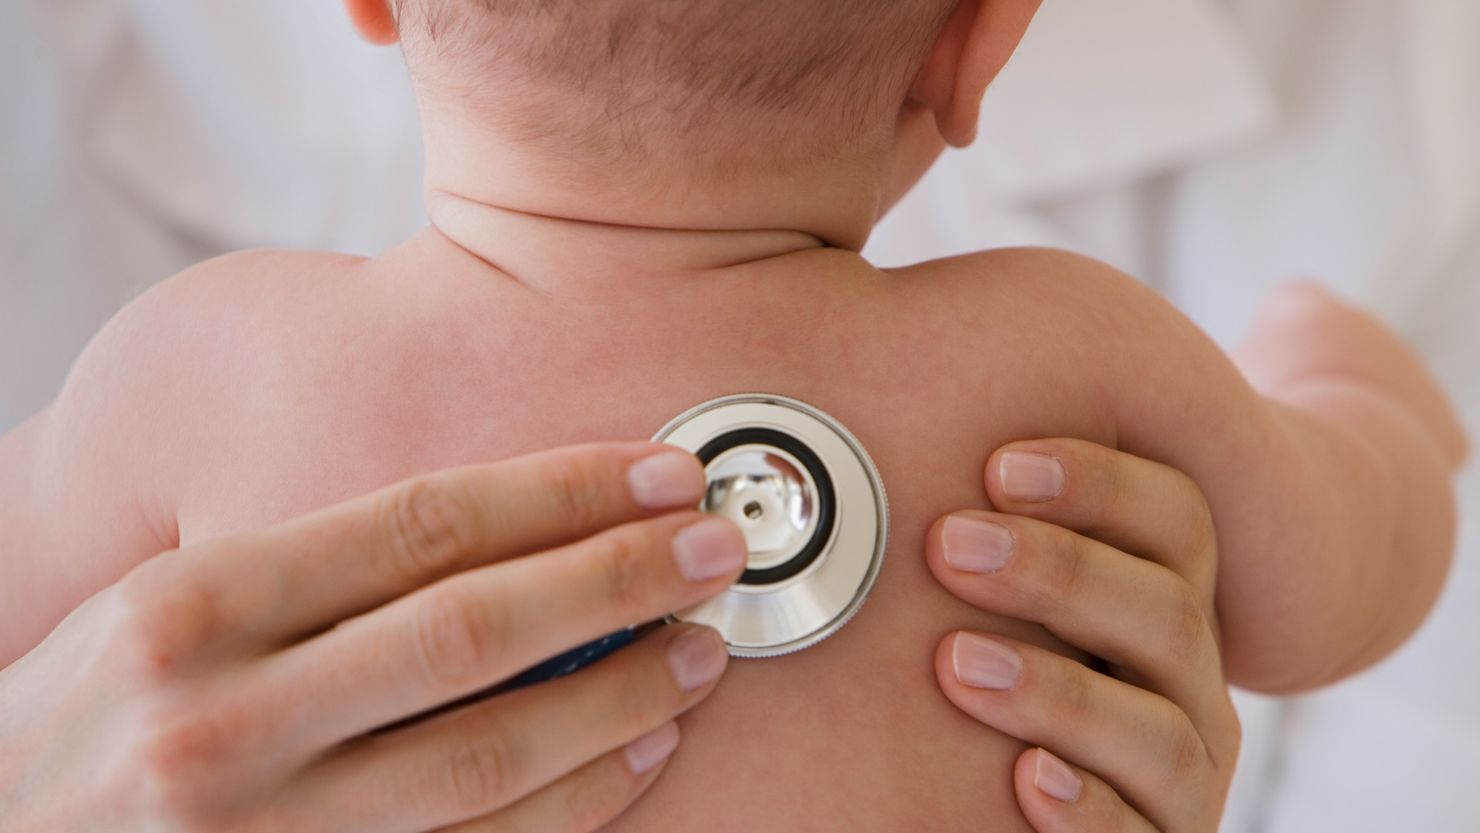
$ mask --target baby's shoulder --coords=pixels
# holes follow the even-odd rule
[[[225,254],[196,264],[162,281],[140,296],[125,313],[170,313],[186,310],[196,314],[232,314],[246,308],[307,302],[323,295],[325,290],[351,277],[368,260],[356,256],[326,252],[267,250],[246,250]]]
[[[291,336],[317,317],[346,314],[335,310],[344,294],[331,288],[351,276],[362,259],[325,253],[262,251],[244,251],[206,260],[152,286],[124,307],[101,329],[74,366],[58,402],[79,411],[106,414],[129,410],[145,422],[150,414],[198,412],[203,409],[224,409],[225,393],[258,375],[266,357],[293,350]]]
[[[99,335],[123,353],[171,354],[177,361],[220,362],[244,355],[249,343],[272,342],[299,327],[303,321],[333,316],[343,307],[350,283],[365,259],[353,256],[322,252],[252,250],[229,253],[197,264],[152,286],[121,310]]]
[[[887,272],[897,278],[903,291],[925,301],[920,307],[935,320],[920,323],[932,326],[954,324],[999,346],[1003,335],[1025,340],[1051,339],[1059,343],[1090,340],[1097,334],[1163,318],[1170,309],[1165,300],[1140,281],[1101,261],[1064,250],[1041,248],[1015,248],[991,250],[937,260]]]
[[[105,325],[79,357],[47,416],[48,445],[60,460],[55,467],[61,473],[82,471],[73,480],[107,482],[110,499],[139,501],[167,508],[150,514],[168,518],[174,492],[167,485],[183,482],[180,461],[193,458],[205,445],[210,432],[234,432],[248,416],[240,405],[252,395],[251,386],[271,377],[265,357],[292,347],[274,345],[293,326],[284,322],[293,308],[327,304],[313,300],[312,285],[354,269],[352,258],[304,253],[244,252],[205,261],[155,285],[130,302]]]
[[[988,250],[935,260],[900,269],[886,270],[898,277],[907,278],[919,288],[963,294],[968,297],[1017,298],[1026,303],[1036,300],[1063,301],[1067,295],[1083,305],[1116,300],[1126,296],[1143,296],[1151,292],[1140,282],[1105,262],[1066,250],[1040,247],[1021,247]]]

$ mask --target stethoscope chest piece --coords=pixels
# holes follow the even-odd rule
[[[888,537],[888,504],[880,475],[862,445],[836,419],[805,403],[782,396],[748,394],[725,397],[697,406],[671,422],[653,439],[692,451],[705,465],[709,485],[701,509],[729,518],[743,530],[749,547],[747,569],[737,584],[723,594],[693,608],[673,614],[672,620],[710,624],[723,634],[733,655],[744,657],[778,656],[807,648],[835,633],[859,610],[880,572]]]

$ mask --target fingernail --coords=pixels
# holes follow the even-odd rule
[[[630,743],[624,751],[629,769],[636,775],[645,774],[669,758],[677,746],[680,738],[679,729],[675,723],[670,722],[656,730]]]
[[[1070,803],[1076,802],[1082,792],[1083,784],[1079,776],[1060,759],[1043,749],[1038,749],[1035,764],[1034,785],[1040,791],[1061,802]]]
[[[942,539],[944,558],[947,564],[954,569],[971,573],[994,573],[1002,569],[1012,559],[1014,548],[1014,536],[1008,528],[1002,525],[969,517],[952,515],[943,524]]]
[[[694,628],[675,637],[667,647],[667,656],[670,669],[679,688],[686,692],[705,686],[719,677],[726,667],[728,659],[727,648],[718,633],[708,628]]]
[[[1052,456],[1035,453],[1009,452],[1003,454],[999,461],[999,474],[1003,490],[1010,498],[1021,501],[1044,502],[1057,498],[1062,492],[1067,478],[1061,462]]]
[[[672,545],[674,557],[682,574],[690,581],[698,582],[741,571],[748,557],[748,548],[742,532],[729,521],[719,518],[711,518],[682,529],[675,535]]]
[[[635,501],[646,509],[663,509],[697,505],[703,496],[706,485],[703,472],[696,459],[685,453],[663,452],[642,459],[630,467],[627,476],[630,489]]]
[[[957,678],[962,684],[976,688],[996,690],[1008,690],[1014,687],[1021,675],[1023,667],[1021,657],[1012,649],[996,641],[970,633],[963,632],[956,635],[952,650],[953,669]]]

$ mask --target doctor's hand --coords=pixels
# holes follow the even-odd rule
[[[935,524],[926,543],[930,569],[952,593],[982,609],[1041,624],[1064,641],[1104,660],[1102,672],[1024,643],[985,634],[948,634],[937,649],[935,669],[944,694],[968,715],[1034,746],[1018,758],[1013,779],[1021,810],[1038,833],[1217,833],[1240,744],[1240,728],[1222,671],[1213,598],[1218,553],[1209,508],[1192,480],[1168,467],[1077,440],[1020,442],[998,450],[988,462],[985,485],[996,512],[960,512]]]
[[[741,573],[745,541],[731,524],[690,510],[702,497],[704,478],[697,459],[671,448],[639,444],[571,449],[427,476],[265,531],[185,548],[153,558],[79,607],[42,644],[0,673],[0,831],[385,831],[590,831],[619,813],[653,782],[680,738],[672,719],[707,696],[727,664],[725,645],[714,631],[691,626],[665,627],[600,663],[563,679],[459,705],[418,721],[407,720],[486,689],[547,657],[718,594]]]

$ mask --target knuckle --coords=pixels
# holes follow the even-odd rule
[[[470,816],[496,809],[504,804],[513,793],[519,765],[514,741],[507,724],[495,724],[483,733],[453,740],[447,759],[447,782],[456,810]]]
[[[1163,759],[1166,766],[1165,779],[1168,784],[1186,784],[1190,774],[1198,772],[1207,764],[1207,752],[1202,740],[1184,714],[1170,732],[1166,741],[1167,751]]]
[[[1208,758],[1223,772],[1232,774],[1243,742],[1243,726],[1240,718],[1231,701],[1225,697],[1214,726],[1209,733],[1206,745]]]
[[[1226,750],[1222,756],[1234,759],[1226,761],[1228,770],[1232,771],[1234,763],[1241,748],[1244,735],[1244,729],[1240,716],[1230,703],[1227,711],[1226,722],[1222,729],[1220,750]]]
[[[232,740],[238,730],[232,718],[203,711],[197,711],[163,721],[140,732],[128,757],[136,795],[153,816],[175,820],[181,828],[192,830],[209,828],[207,811],[214,791],[209,787],[217,781],[223,767],[236,758],[237,751]]]
[[[1047,548],[1055,554],[1049,574],[1052,579],[1048,584],[1039,588],[1038,606],[1041,611],[1048,613],[1075,608],[1078,600],[1084,596],[1090,578],[1092,554],[1086,541],[1078,536],[1058,528],[1053,528]]]
[[[1202,602],[1190,585],[1178,579],[1173,586],[1167,606],[1167,620],[1165,630],[1168,653],[1178,666],[1183,666],[1201,657],[1202,653],[1209,647],[1208,624]]]
[[[651,674],[641,673],[652,669],[632,669],[619,694],[615,699],[613,719],[616,727],[628,736],[636,736],[650,730],[663,719],[670,717],[677,712],[679,695],[673,686],[652,685]]]
[[[1088,679],[1091,672],[1087,669],[1077,669],[1073,672],[1061,675],[1054,681],[1053,690],[1057,691],[1053,720],[1071,732],[1081,732],[1094,712],[1093,697],[1094,693]]]
[[[1185,487],[1189,493],[1187,500],[1190,510],[1190,514],[1195,520],[1190,529],[1190,546],[1195,553],[1215,553],[1217,549],[1216,529],[1211,506],[1206,496],[1198,486],[1184,475]]]
[[[456,694],[477,686],[480,676],[499,653],[504,630],[486,606],[476,605],[463,594],[448,588],[441,588],[420,600],[413,618],[414,625],[413,644],[428,683],[434,691]]]
[[[1095,472],[1093,478],[1095,499],[1103,508],[1105,517],[1121,517],[1125,515],[1127,506],[1133,502],[1136,490],[1133,476],[1117,452],[1106,449],[1098,449],[1091,464]]]
[[[142,812],[155,821],[169,821],[174,829],[185,827],[187,822],[195,820],[200,812],[198,793],[193,782],[158,771],[155,763],[144,756],[136,761],[131,779],[130,791]]]
[[[554,520],[564,528],[579,530],[592,529],[600,525],[602,517],[602,491],[598,486],[601,480],[591,463],[584,458],[573,455],[563,455],[550,458],[546,470],[547,495]]]
[[[592,541],[595,548],[595,561],[600,571],[600,595],[609,610],[621,612],[641,610],[648,595],[648,583],[643,561],[644,552],[639,541],[635,535],[619,532],[605,535]]]
[[[456,495],[450,486],[434,478],[424,478],[389,493],[382,506],[383,529],[393,557],[406,577],[419,582],[430,576],[439,576],[452,572],[468,549],[473,536]]]
[[[1211,560],[1216,557],[1217,547],[1216,529],[1213,520],[1212,509],[1205,495],[1193,480],[1184,474],[1173,470],[1178,484],[1174,491],[1181,496],[1174,504],[1182,508],[1183,540],[1179,542],[1181,550],[1197,561]]]
[[[571,833],[588,833],[601,827],[618,814],[632,800],[631,779],[625,766],[618,761],[578,775],[571,787],[566,804],[566,818],[559,830]]]
[[[111,631],[115,655],[121,657],[140,682],[163,685],[180,678],[200,644],[207,638],[214,624],[216,606],[207,591],[187,575],[154,570],[131,574],[114,588],[115,624]]]

